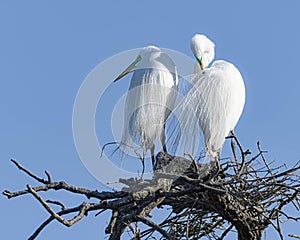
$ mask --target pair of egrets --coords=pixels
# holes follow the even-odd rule
[[[219,164],[219,156],[226,137],[235,127],[242,113],[245,101],[245,88],[242,76],[236,67],[231,63],[221,60],[214,61],[210,68],[208,65],[213,61],[215,53],[214,50],[215,46],[213,42],[203,35],[197,34],[191,39],[191,49],[196,59],[196,63],[194,71],[193,87],[186,95],[180,106],[184,113],[180,120],[182,125],[186,126],[190,125],[189,120],[196,117],[197,123],[201,128],[204,135],[205,144],[209,156]],[[155,161],[154,152],[156,138],[160,136],[161,141],[164,151],[167,151],[166,147],[165,126],[167,120],[173,108],[175,103],[178,84],[178,78],[175,64],[169,56],[158,48],[153,46],[149,46],[142,49],[134,62],[115,79],[116,82],[130,72],[134,71],[126,99],[125,110],[125,123],[122,141],[127,145],[133,142],[138,142],[144,153],[149,150],[151,151],[152,162],[153,166]]]

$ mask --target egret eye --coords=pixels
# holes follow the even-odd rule
[[[138,55],[136,59],[136,61],[141,61],[142,59],[141,55]]]

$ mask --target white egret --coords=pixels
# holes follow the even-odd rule
[[[114,81],[115,82],[122,78],[131,71],[134,71],[126,98],[125,109],[124,129],[122,139],[123,146],[132,146],[136,144],[143,149],[142,163],[144,172],[144,157],[148,149],[151,150],[152,168],[155,162],[154,153],[155,146],[154,142],[159,136],[165,153],[167,151],[166,146],[165,127],[166,121],[174,105],[176,97],[178,82],[177,72],[175,64],[167,54],[161,51],[158,47],[152,46],[147,46],[140,51],[135,61],[118,76]]]
[[[242,76],[237,68],[231,63],[221,60],[214,61],[210,68],[208,67],[209,63],[214,59],[214,43],[205,36],[204,35],[196,34],[191,40],[191,49],[197,61],[194,74],[194,86],[191,92],[188,93],[186,102],[194,104],[192,108],[195,110],[196,117],[203,132],[206,148],[208,153],[217,163],[218,169],[220,169],[219,156],[226,137],[230,131],[233,131],[243,111],[245,100],[245,88]]]

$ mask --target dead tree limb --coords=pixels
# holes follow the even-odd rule
[[[84,188],[71,185],[63,181],[53,181],[49,173],[45,172],[46,178],[40,178],[14,160],[11,161],[23,172],[31,178],[35,179],[40,185],[35,187],[27,185],[26,189],[14,192],[6,190],[2,193],[9,198],[15,198],[25,194],[30,194],[43,206],[50,216],[34,232],[28,239],[35,239],[44,228],[51,222],[55,220],[69,227],[79,221],[91,211],[98,211],[97,216],[108,209],[113,213],[104,233],[110,234],[109,239],[120,239],[124,232],[129,229],[133,239],[148,239],[152,236],[163,239],[200,239],[204,237],[212,239],[224,239],[231,232],[235,232],[238,239],[258,240],[262,238],[263,231],[269,226],[273,227],[278,233],[279,239],[284,239],[282,232],[282,220],[295,221],[300,221],[299,213],[300,205],[300,178],[297,172],[300,168],[299,161],[293,168],[288,169],[283,165],[278,167],[268,162],[265,156],[265,152],[257,142],[257,153],[252,156],[249,150],[244,151],[236,136],[230,136],[232,143],[233,158],[221,161],[222,170],[216,175],[212,175],[215,166],[213,163],[207,164],[198,164],[190,154],[188,159],[174,156],[164,153],[159,153],[156,157],[155,172],[152,180],[142,181],[134,179],[119,179],[119,182],[125,185],[122,191],[94,191]],[[60,190],[85,196],[87,201],[79,203],[77,207],[69,207],[59,200],[45,200],[42,193],[50,190]],[[153,208],[171,207],[172,211],[165,218],[162,222],[158,223],[150,219]],[[295,208],[295,216],[289,215],[283,208],[289,204]],[[50,204],[62,207],[60,211],[55,211]],[[290,232],[289,237],[298,238],[300,237]],[[238,150],[241,158],[238,162]],[[73,218],[67,218],[72,213]]]

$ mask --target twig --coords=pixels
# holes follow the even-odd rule
[[[199,170],[198,165],[195,159],[190,153],[186,152],[185,155],[189,157],[192,161],[194,167],[197,174],[199,173]]]
[[[90,206],[88,203],[84,202],[78,215],[71,220],[67,220],[63,218],[58,214],[54,211],[52,209],[33,189],[29,184],[27,184],[27,188],[30,193],[35,197],[50,214],[51,215],[60,222],[65,225],[69,227],[83,218],[86,211]]]
[[[172,236],[160,227],[155,223],[150,220],[140,216],[137,216],[135,217],[136,221],[140,221],[147,225],[151,227],[162,234],[166,239],[171,240],[175,240]]]
[[[51,215],[48,219],[43,222],[35,231],[28,239],[29,240],[34,240],[45,227],[54,220],[56,218]],[[72,213],[77,212],[81,209],[81,204],[80,206],[63,210],[57,213],[60,216]]]
[[[232,223],[222,234],[218,240],[223,240],[226,236],[231,230],[234,226]]]
[[[47,184],[52,183],[52,179],[50,173],[47,171],[45,171],[45,175],[46,174],[48,181],[47,179]]]
[[[233,131],[231,131],[231,136],[225,137],[228,138],[234,139],[238,146],[241,153],[242,162],[241,163],[240,167],[238,171],[237,177],[239,178],[243,172],[245,167],[246,161],[246,156],[250,154],[252,154],[251,153],[248,148],[246,151],[244,151],[242,146],[238,139],[235,135]],[[237,160],[235,147],[232,141],[231,143],[232,149],[234,157],[235,157],[236,164],[238,167],[238,162]]]
[[[46,200],[46,203],[49,203],[61,206],[61,209],[64,210],[66,209],[65,205],[62,203],[58,201],[48,200]]]
[[[292,234],[288,234],[289,237],[291,237],[295,238],[300,239],[300,236],[299,236]]]
[[[111,142],[104,144],[101,150],[100,157],[101,158],[105,149],[108,145],[120,145],[114,150],[112,155],[113,155],[115,151],[119,149],[120,147],[121,142],[119,142],[113,141],[115,142]]]
[[[13,159],[10,160],[18,167],[18,169],[24,172],[31,177],[39,182],[46,184],[52,183],[51,182],[51,177],[49,177],[50,175],[49,176],[47,172],[45,172],[48,178],[48,180],[43,179],[38,177],[25,168],[23,166]]]
[[[273,175],[271,169],[270,169],[268,164],[265,158],[263,153],[265,152],[263,151],[262,151],[260,146],[260,142],[258,140],[257,145],[258,149],[261,154],[262,155],[260,155],[264,163],[268,170],[270,175]],[[274,180],[276,181],[275,177]]]

